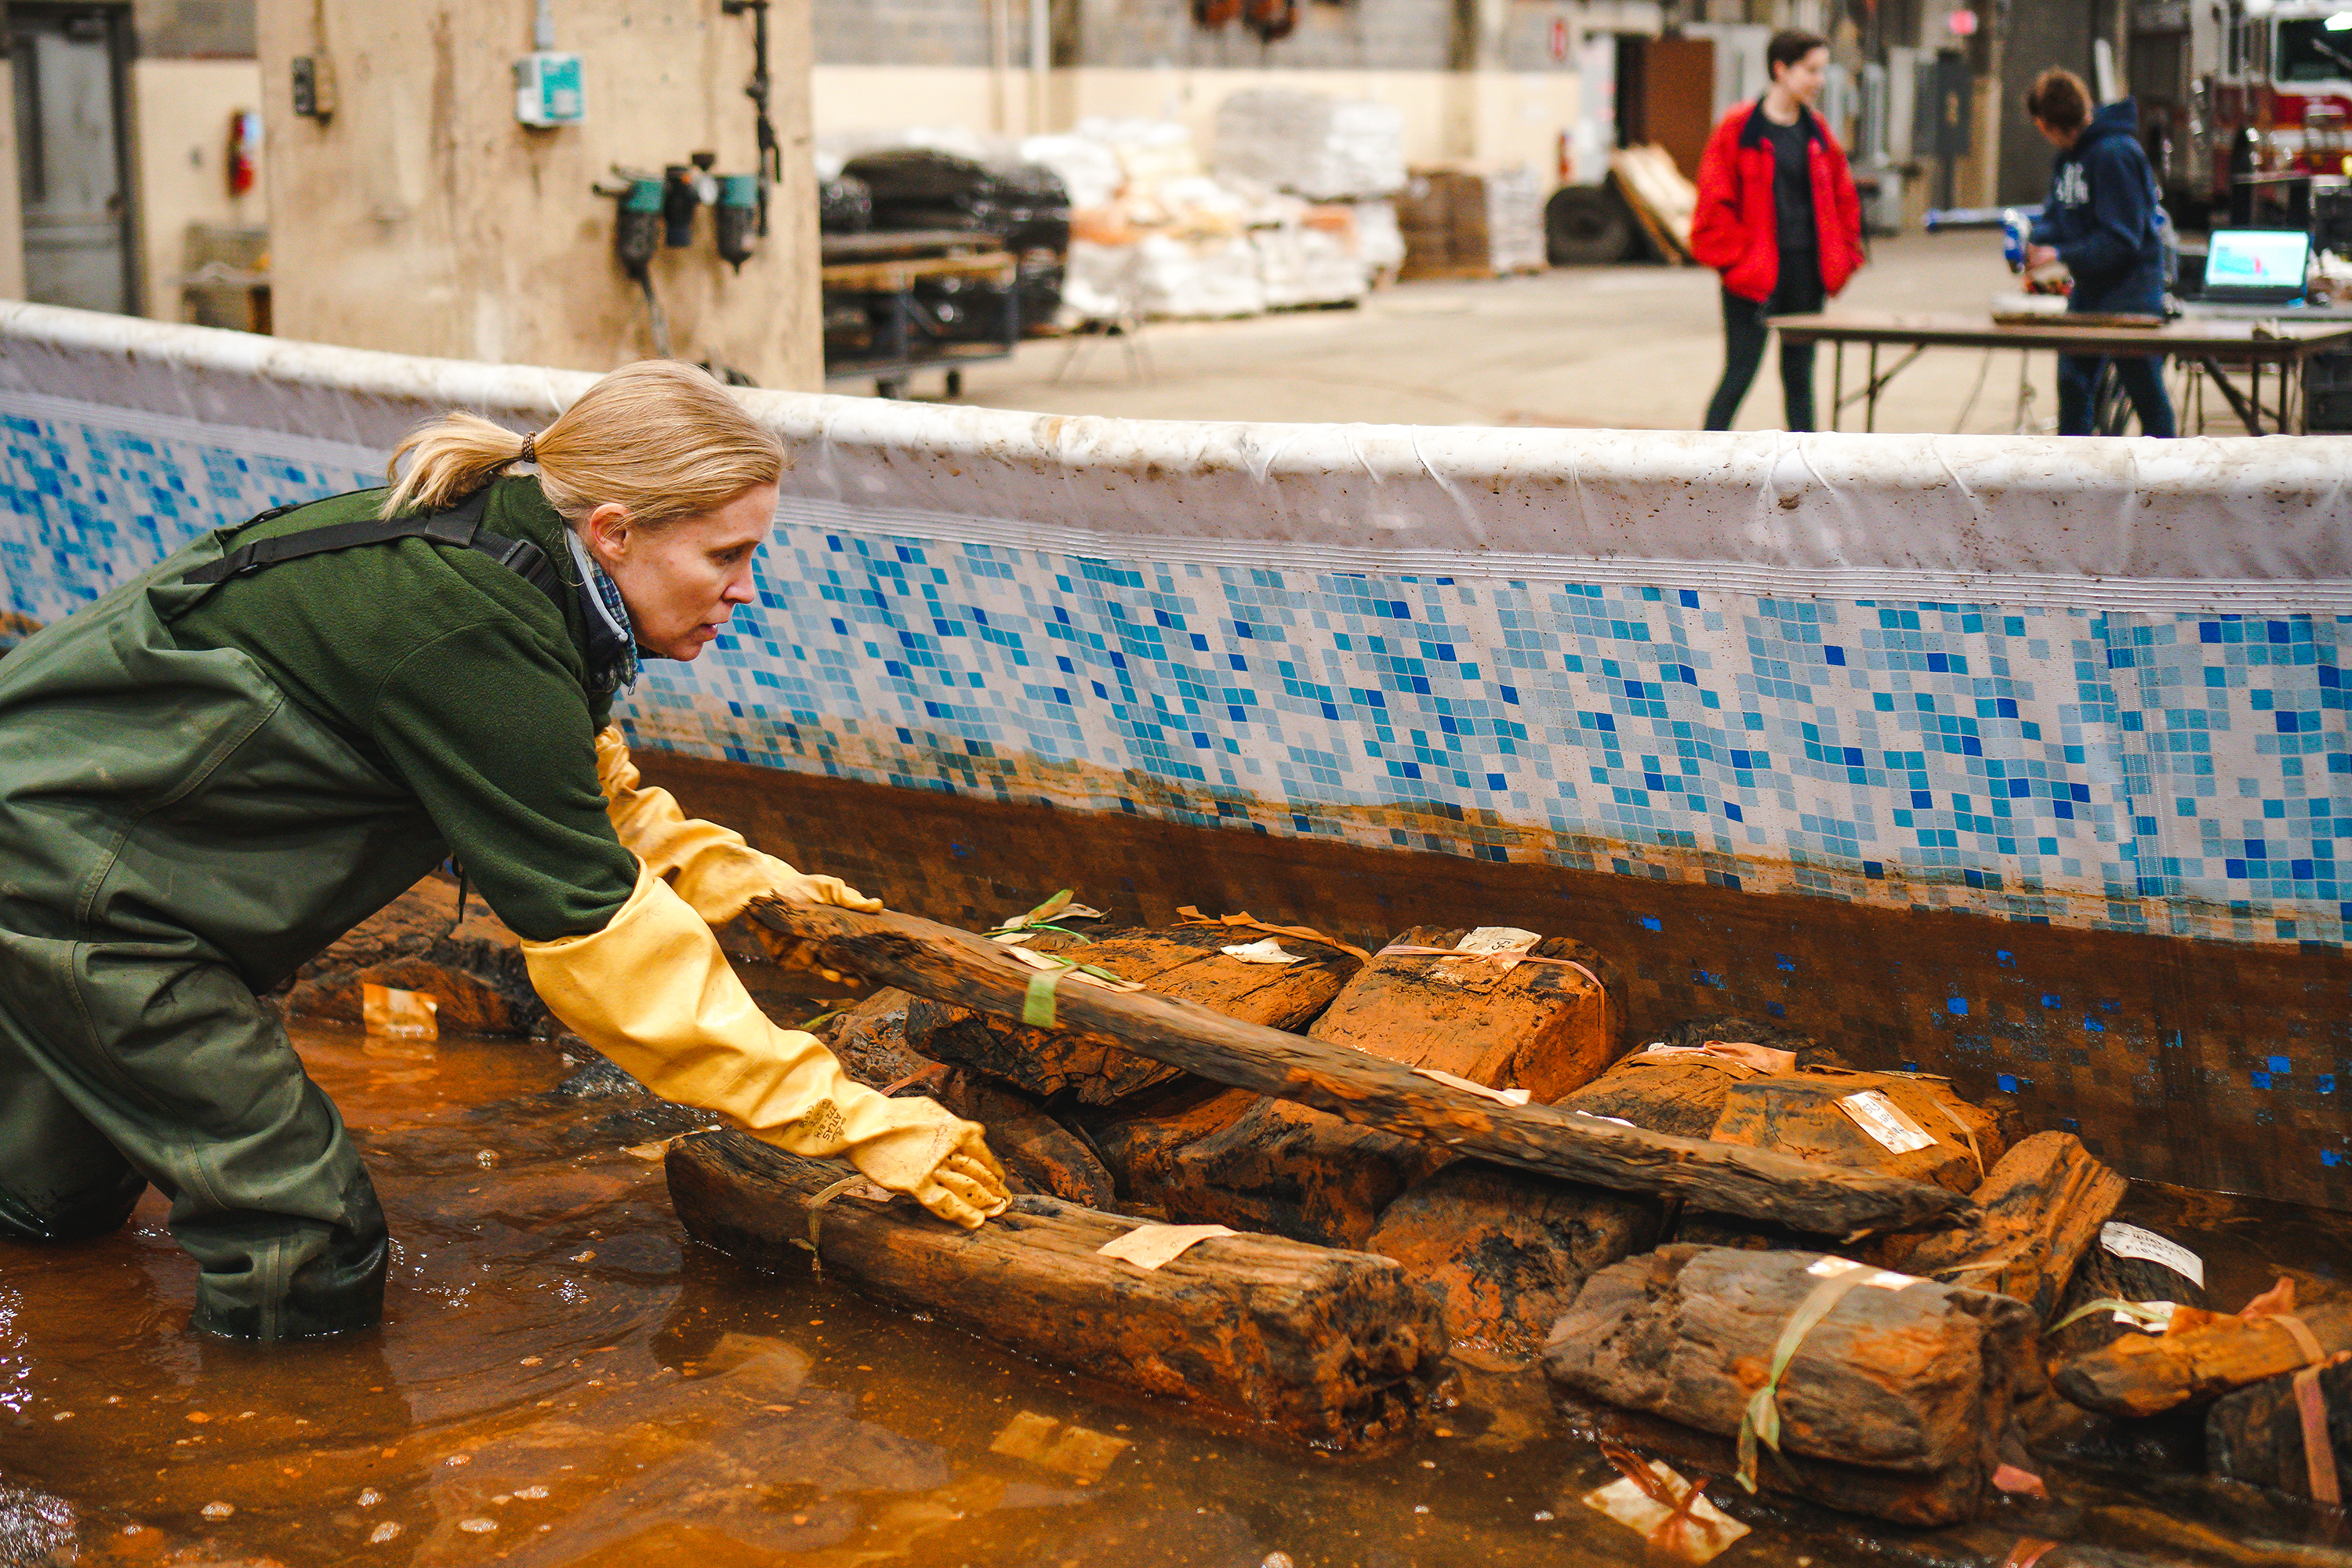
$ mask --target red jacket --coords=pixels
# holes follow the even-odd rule
[[[1774,152],[1764,132],[1760,101],[1735,105],[1713,131],[1701,159],[1691,247],[1697,261],[1720,272],[1727,291],[1760,303],[1771,298],[1779,279]],[[1801,117],[1811,132],[1809,156],[1822,279],[1825,292],[1834,296],[1863,263],[1859,201],[1843,151],[1817,115],[1801,108]]]

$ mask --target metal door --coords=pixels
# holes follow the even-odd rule
[[[125,155],[123,109],[128,7],[9,5],[6,10],[14,86],[27,298],[36,301],[113,312],[136,311],[135,269],[131,267],[132,223]]]

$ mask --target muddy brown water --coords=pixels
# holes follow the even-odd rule
[[[58,1249],[0,1245],[0,1563],[182,1563],[875,1564],[1262,1565],[1540,1564],[1641,1563],[1643,1543],[1578,1500],[1613,1472],[1557,1431],[1535,1377],[1469,1369],[1425,1436],[1402,1453],[1352,1461],[1286,1449],[1067,1377],[805,1275],[759,1276],[684,1238],[646,1142],[667,1129],[625,1102],[549,1095],[571,1069],[553,1047],[517,1040],[392,1041],[310,1029],[297,1037],[312,1075],[337,1099],[368,1156],[396,1239],[384,1329],[360,1341],[262,1348],[191,1336],[192,1265],[172,1246],[153,1194],[118,1236]],[[2301,1563],[2329,1560],[2325,1528],[2287,1510],[2189,1492],[2140,1510],[2112,1479],[2087,1472],[2063,1479],[2063,1508],[1937,1536],[1769,1510],[1725,1563],[1990,1563],[2029,1527],[2199,1562]],[[2311,1269],[2347,1253],[2340,1217],[2141,1186],[2129,1212],[2179,1224],[2211,1255],[2217,1300],[2242,1296],[2283,1264]],[[1023,1412],[1118,1436],[1129,1443],[1098,1477],[1070,1476],[991,1447]]]

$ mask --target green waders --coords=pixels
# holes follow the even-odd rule
[[[217,1334],[272,1340],[365,1328],[379,1321],[388,1240],[375,1193],[333,1104],[308,1078],[281,1026],[256,996],[430,870],[447,849],[413,794],[293,703],[242,651],[180,649],[169,623],[211,590],[183,576],[222,553],[210,538],[0,658],[0,1233],[32,1240],[67,1240],[111,1230],[151,1181],[172,1200],[171,1231],[201,1268],[194,1326]]]

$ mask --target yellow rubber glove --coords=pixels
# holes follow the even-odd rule
[[[709,925],[648,866],[641,865],[638,883],[627,902],[600,932],[522,946],[531,983],[556,1017],[656,1094],[674,1101],[719,1113],[767,1142],[811,1158],[845,1154],[862,1173],[887,1189],[909,1194],[934,1214],[971,1229],[1005,1207],[1010,1194],[1002,1167],[985,1146],[982,1129],[923,1099],[888,1099],[850,1079],[821,1041],[807,1033],[781,1029],[765,1017],[730,967]]]
[[[616,727],[608,727],[595,738],[599,785],[606,800],[608,816],[622,843],[671,884],[681,898],[711,925],[735,919],[753,899],[766,895],[876,913],[885,908],[881,901],[858,893],[835,877],[805,875],[783,861],[751,847],[739,833],[705,820],[687,818],[668,791],[639,788],[640,775]]]

